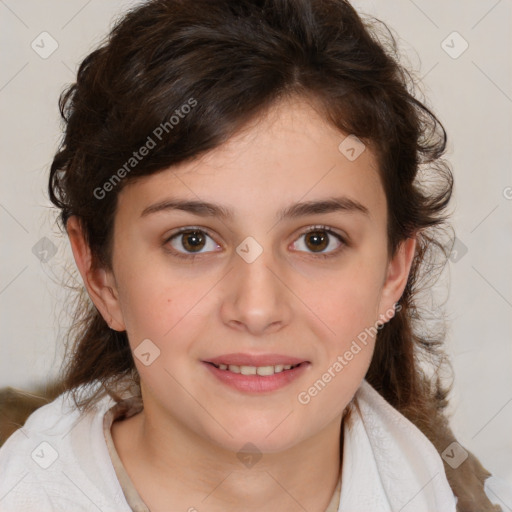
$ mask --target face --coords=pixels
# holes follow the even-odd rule
[[[372,152],[367,147],[354,161],[337,148],[347,135],[332,128],[304,100],[286,100],[223,145],[198,159],[128,184],[119,195],[114,227],[113,270],[107,275],[114,295],[96,301],[107,320],[126,330],[140,376],[146,413],[164,423],[175,425],[228,450],[237,451],[248,442],[267,453],[285,450],[318,434],[339,419],[365,375],[373,353],[377,323],[388,321],[406,283],[412,249],[388,261],[386,231],[386,200]],[[255,376],[236,373],[239,366],[260,367]],[[225,369],[213,367],[212,361],[234,365]],[[278,371],[285,364],[301,364],[295,369]]]

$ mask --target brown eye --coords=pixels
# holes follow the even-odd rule
[[[176,233],[167,239],[166,244],[170,244],[173,250],[172,251],[176,256],[183,257],[191,257],[208,252],[213,252],[220,247],[204,230],[188,228],[190,229],[184,229]]]
[[[346,244],[342,236],[326,227],[320,226],[314,226],[300,236],[298,240],[294,243],[299,245],[296,249],[312,254],[317,255],[321,257],[325,257],[337,254]]]
[[[324,232],[320,231],[313,231],[305,234],[305,238],[307,247],[311,249],[312,251],[317,252],[322,252],[328,246],[329,242],[329,238]]]
[[[188,251],[195,252],[202,249],[205,244],[205,237],[202,232],[198,231],[189,231],[180,233],[183,247]]]

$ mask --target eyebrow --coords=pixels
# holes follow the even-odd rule
[[[343,196],[328,198],[323,200],[302,202],[293,204],[279,211],[277,215],[277,220],[292,219],[303,216],[330,213],[334,212],[357,213],[370,217],[370,213],[368,208],[359,202],[348,197]],[[142,217],[159,212],[177,210],[188,212],[203,217],[217,217],[228,220],[232,220],[235,216],[233,210],[219,204],[209,202],[190,200],[167,199],[145,208],[141,214]]]

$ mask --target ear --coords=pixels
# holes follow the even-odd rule
[[[117,287],[113,271],[102,268],[94,268],[90,248],[85,239],[79,219],[75,216],[71,216],[67,221],[66,228],[70,242],[75,261],[80,273],[85,286],[90,297],[96,307],[110,328],[119,331],[123,331],[126,329],[124,324],[119,301]]]
[[[385,323],[393,317],[395,305],[401,297],[406,286],[410,270],[416,249],[416,236],[404,240],[397,250],[393,259],[389,262],[385,281],[381,293],[378,312],[381,323]]]

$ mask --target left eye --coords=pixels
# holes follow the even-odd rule
[[[344,245],[344,240],[340,235],[329,229],[321,226],[319,227],[314,227],[305,232],[298,238],[299,242],[304,236],[305,241],[298,244],[306,247],[306,251],[309,251],[313,253],[322,253],[326,252],[330,253],[337,252],[336,249]],[[335,238],[338,242],[338,246],[332,247],[333,243],[332,242]],[[332,249],[327,251],[324,250],[330,248]]]

